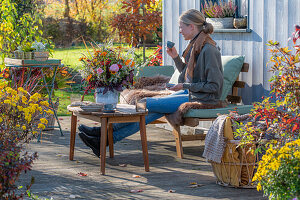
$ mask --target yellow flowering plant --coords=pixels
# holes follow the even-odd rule
[[[291,198],[300,199],[300,139],[290,142],[286,143],[283,147],[277,148],[272,145],[271,144],[262,159],[259,163],[259,166],[252,180],[258,182],[257,189],[258,191],[263,189],[265,195],[270,197],[268,199],[293,199]]]
[[[114,49],[110,48],[106,45],[96,45],[96,47],[93,46],[93,50],[94,51],[90,52],[87,47],[87,55],[85,55],[78,60],[82,63],[83,67],[80,71],[84,81],[87,85],[85,92],[85,94],[92,89],[103,87],[104,89],[103,94],[110,90],[111,91],[115,90],[120,91],[133,85],[134,71],[134,66],[135,64],[133,60],[121,55],[120,48]]]
[[[14,190],[17,189],[15,182],[23,171],[30,170],[33,160],[37,158],[37,154],[28,155],[28,153],[23,150],[23,144],[33,138],[40,130],[44,129],[46,124],[48,123],[46,119],[42,118],[37,121],[37,116],[44,113],[53,114],[53,111],[49,108],[49,104],[47,101],[43,100],[41,94],[37,93],[31,95],[24,89],[20,86],[17,90],[10,88],[5,80],[0,79],[0,199],[21,199],[23,194],[16,194]]]

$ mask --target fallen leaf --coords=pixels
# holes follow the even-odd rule
[[[130,193],[137,193],[142,192],[144,191],[140,189],[138,190],[130,190]]]
[[[63,120],[63,118],[59,118],[59,120]]]
[[[80,163],[80,161],[76,160],[76,163]]]
[[[204,186],[204,184],[197,184],[188,186],[190,188],[195,188]]]
[[[175,193],[177,191],[175,190],[170,190],[167,192],[171,193]]]
[[[120,167],[127,167],[127,164],[119,164]]]
[[[191,182],[190,185],[196,185],[198,183],[194,182]]]
[[[98,125],[100,123],[95,123],[93,124]]]
[[[138,175],[132,175],[133,178],[140,178],[142,176]]]
[[[57,154],[58,157],[62,157],[62,154]]]
[[[82,172],[79,172],[78,175],[81,176],[87,176],[87,174]]]

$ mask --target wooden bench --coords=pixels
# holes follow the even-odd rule
[[[241,72],[246,73],[249,69],[249,63],[243,63],[245,57],[239,56],[222,56],[223,67],[224,71],[224,84],[229,84],[228,82],[234,83],[231,86],[229,94],[223,89],[221,100],[227,99],[230,104],[226,108],[210,109],[191,109],[185,114],[184,119],[184,125],[194,127],[198,125],[200,121],[213,121],[217,118],[218,114],[227,114],[231,111],[235,111],[240,114],[249,113],[252,108],[252,105],[236,105],[241,102],[241,96],[238,95],[238,88],[245,88],[245,82],[239,80],[239,75]],[[176,126],[178,127],[173,127],[173,133],[175,138],[177,155],[179,158],[183,158],[183,154],[182,141],[205,140],[205,134],[181,135],[180,126]],[[161,72],[165,73],[162,75],[167,75],[167,72],[172,73],[169,66],[158,66],[157,68],[155,67],[144,68],[140,76],[153,76],[159,74]],[[150,124],[166,123],[166,119],[163,117],[159,119]],[[174,71],[170,82],[178,79],[179,72]],[[241,66],[238,66],[234,61],[239,61]],[[236,74],[231,78],[231,72]],[[228,80],[234,78],[233,80]],[[238,68],[235,68],[236,65]]]

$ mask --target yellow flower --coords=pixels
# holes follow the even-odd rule
[[[24,124],[22,127],[23,130],[26,130],[26,126]]]
[[[3,120],[0,116],[0,124]]]
[[[40,123],[38,124],[38,128],[43,129],[45,129],[45,125]]]
[[[27,100],[29,100],[24,96],[22,96],[22,102],[25,104],[27,104]]]
[[[42,118],[40,119],[41,123],[46,124],[49,122],[44,118]]]
[[[39,104],[44,106],[49,107],[49,105],[48,101],[44,101],[40,102],[41,103]]]
[[[49,109],[48,111],[44,111],[48,114],[54,114],[54,112],[53,111]]]
[[[257,186],[257,191],[260,191],[261,189],[262,188],[260,183],[258,183]]]

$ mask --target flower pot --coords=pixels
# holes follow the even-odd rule
[[[237,29],[247,28],[247,18],[245,17],[243,18],[235,18],[233,22],[233,26]]]
[[[228,17],[226,18],[206,18],[207,23],[211,23],[213,25],[214,29],[232,29],[233,27],[233,17]]]
[[[39,61],[44,61],[48,60],[49,54],[49,52],[34,52],[34,60]]]
[[[118,102],[119,96],[119,92],[115,90],[112,92],[113,91],[108,91],[104,94],[103,95],[104,88],[96,88],[95,95],[95,99],[96,103],[103,103],[105,105],[111,105],[111,109],[115,109]]]
[[[29,59],[29,60],[33,59],[33,52],[24,52],[24,59]]]

